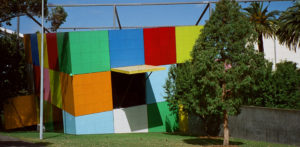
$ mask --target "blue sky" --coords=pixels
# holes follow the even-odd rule
[[[206,5],[171,5],[167,6],[141,6],[117,7],[122,27],[123,26],[163,26],[190,25],[194,25],[204,9]],[[70,7],[65,9],[68,14],[67,21],[60,27],[94,27],[113,26],[113,7]],[[125,0],[119,1],[121,0],[48,0],[48,3],[55,4],[97,4],[128,3],[140,3],[163,2],[187,2],[187,1],[182,0]],[[20,18],[20,32],[24,34],[30,33],[34,33],[42,29],[29,18],[24,16]],[[284,11],[288,7],[292,6],[293,2],[277,2],[265,3],[265,5],[269,5],[269,11],[276,10]],[[12,26],[4,26],[7,28],[14,30],[16,30],[16,19],[12,19]],[[208,18],[208,10],[200,23],[203,25]],[[239,3],[243,7],[247,7],[250,3]],[[197,2],[201,0],[188,0],[189,2]],[[57,30],[60,31],[73,31],[71,30]],[[35,17],[40,21],[41,21],[41,18]],[[49,27],[51,25],[47,24],[45,25]]]

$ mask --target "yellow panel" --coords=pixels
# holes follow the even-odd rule
[[[44,68],[49,68],[48,61],[48,54],[47,47],[46,34],[44,34]],[[40,57],[41,53],[41,34],[39,33],[37,33],[38,42],[39,56],[39,63],[41,63],[41,55]]]
[[[112,68],[111,71],[127,74],[134,74],[143,73],[155,71],[164,70],[167,68],[159,66],[145,65],[138,65],[136,66],[132,66],[122,67],[116,68]]]
[[[60,73],[53,70],[49,70],[50,76],[50,83],[51,99],[51,103],[57,107],[61,109],[62,109],[62,95],[61,88]]]
[[[186,61],[191,59],[191,55],[190,55],[193,48],[197,39],[198,39],[200,32],[200,30],[204,27],[202,26],[181,26],[175,28],[176,40],[176,57],[177,63],[183,63]]]
[[[187,133],[188,131],[188,114],[182,111],[183,106],[181,105],[179,105],[179,128],[180,132]]]

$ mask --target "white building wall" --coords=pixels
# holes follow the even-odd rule
[[[273,64],[273,69],[275,64],[273,63],[278,63],[286,60],[287,61],[292,61],[296,63],[297,63],[297,67],[300,68],[300,49],[298,48],[297,47],[296,52],[293,50],[289,50],[289,48],[283,45],[279,44],[279,42],[276,38],[275,48],[274,49],[274,39],[270,38],[264,38],[264,48],[265,58],[272,62]],[[275,54],[275,50],[276,48],[276,53],[277,54]],[[275,60],[275,55],[276,55],[276,61]],[[257,44],[256,47],[255,45],[256,49],[257,49]]]

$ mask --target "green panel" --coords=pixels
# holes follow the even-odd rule
[[[71,64],[71,57],[70,48],[69,33],[65,32],[63,33],[57,33],[57,42],[58,52],[59,68],[61,72],[70,73],[68,74],[72,73]]]
[[[177,130],[178,128],[178,119],[177,115],[174,115],[170,110],[169,112],[168,103],[166,102],[158,102],[160,103],[149,104],[147,108],[148,114],[148,124],[149,132],[173,132]]]
[[[47,131],[54,131],[53,118],[53,114],[52,105],[49,103],[45,101],[44,102],[44,112],[43,110],[44,114],[44,118],[43,121],[44,119],[44,123],[46,130]]]
[[[96,72],[109,71],[110,69],[109,45],[108,35],[108,31],[88,31],[84,32],[70,32],[69,34],[70,46],[71,54],[72,70],[72,74],[79,74]]]

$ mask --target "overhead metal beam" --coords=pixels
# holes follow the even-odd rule
[[[92,29],[90,30],[99,29],[114,29],[115,27],[110,26],[107,26],[103,27],[62,27],[57,29],[71,30],[75,30],[79,29],[77,30]],[[124,26],[121,28],[127,29],[142,28],[151,28],[166,27],[174,27],[174,25],[170,26]],[[175,25],[178,26],[187,26],[185,25]]]
[[[160,5],[178,5],[195,4],[201,4],[216,3],[219,1],[217,0],[210,0],[212,1],[208,1],[190,2],[178,2],[160,3],[129,3],[111,4],[49,4],[46,6],[51,7],[55,7],[59,6],[66,7],[87,7],[104,6],[143,6]],[[238,2],[266,2],[283,1],[295,1],[293,0],[235,0]]]
[[[208,4],[207,4],[204,10],[201,15],[197,21],[195,25],[198,25],[205,13],[210,5]]]

